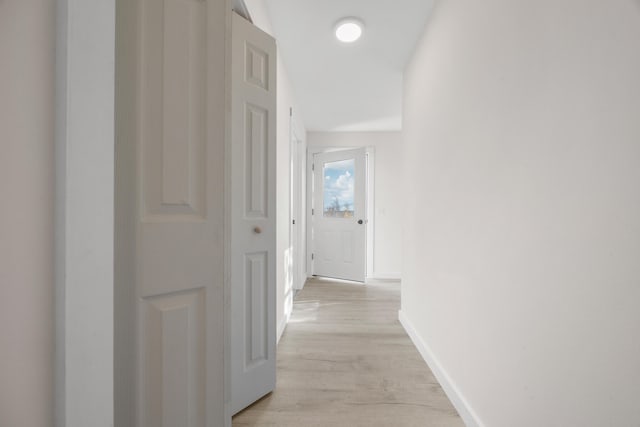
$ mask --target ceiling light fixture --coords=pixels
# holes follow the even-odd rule
[[[358,40],[361,36],[363,31],[364,25],[360,19],[354,18],[344,18],[338,22],[335,26],[335,35],[338,40],[344,43],[352,43]]]

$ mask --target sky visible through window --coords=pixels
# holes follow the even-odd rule
[[[324,217],[347,218],[353,217],[354,205],[354,175],[355,159],[349,159],[336,162],[325,163],[324,168],[324,211]]]

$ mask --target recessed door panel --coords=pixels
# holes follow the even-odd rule
[[[246,204],[245,215],[249,218],[265,218],[268,214],[268,188],[269,184],[268,169],[268,160],[269,114],[267,109],[258,106],[246,102],[245,114],[245,118],[247,126],[245,134],[245,143],[246,163],[244,166],[246,187]]]
[[[247,41],[245,45],[246,54],[245,69],[245,75],[246,83],[256,86],[269,92],[269,75],[270,69],[269,65],[270,55],[262,49]]]
[[[206,369],[204,364],[205,338],[204,290],[200,289],[183,293],[145,298],[143,303],[145,340],[143,351],[145,363],[145,381],[146,397],[144,406],[147,426],[171,425],[190,427],[204,426],[205,388]]]
[[[245,325],[247,341],[246,346],[247,350],[245,356],[245,371],[248,371],[258,366],[268,359],[268,302],[267,252],[256,254],[246,255],[245,287]]]
[[[186,218],[201,220],[205,214],[206,196],[205,186],[206,106],[206,39],[207,35],[206,4],[198,0],[165,0],[161,1],[145,0],[143,13],[145,60],[143,64],[143,150],[142,165],[144,173],[143,187],[145,220],[151,222],[156,221],[174,221]]]

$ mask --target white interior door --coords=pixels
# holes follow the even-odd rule
[[[211,88],[217,88],[224,79],[224,67],[210,59],[215,51],[217,33],[211,30],[219,25],[219,11],[208,2],[168,0],[164,2],[141,0],[131,5],[133,16],[127,16],[132,33],[126,35],[131,46],[139,46],[139,54],[131,52],[120,57],[138,78],[138,87],[126,79],[121,81],[136,104],[129,112],[138,119],[131,134],[136,147],[130,151],[127,138],[120,140],[130,157],[120,155],[122,173],[130,165],[136,178],[127,184],[135,196],[134,209],[137,221],[131,233],[135,235],[132,275],[135,289],[135,385],[135,425],[148,427],[167,426],[199,427],[221,425],[223,415],[224,373],[222,352],[224,337],[223,283],[224,277],[222,225],[223,214],[222,167],[221,154],[223,146],[224,107]],[[129,119],[123,113],[119,128],[122,133]]]
[[[320,153],[314,155],[313,168],[314,181],[312,218],[313,250],[313,275],[364,282],[366,273],[366,148]]]
[[[276,211],[276,170],[276,47],[274,39],[234,13],[232,24],[232,81],[231,218],[231,294],[232,314],[231,363],[232,413],[236,413],[275,389],[276,361]]]

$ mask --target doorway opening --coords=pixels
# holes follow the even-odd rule
[[[355,148],[309,147],[307,159],[307,265],[309,265],[309,275],[354,281],[364,283],[366,279],[372,275],[373,265],[374,219],[374,147],[361,147]]]

